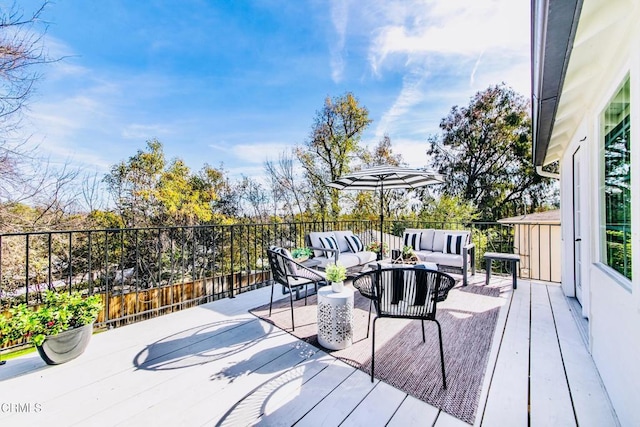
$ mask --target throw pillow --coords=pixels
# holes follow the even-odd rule
[[[280,248],[280,252],[283,256],[285,265],[284,266],[287,274],[295,276],[298,274],[298,270],[296,265],[291,254],[288,250],[284,248]]]
[[[444,248],[443,252],[449,254],[455,254],[459,255],[463,253],[462,252],[463,240],[465,236],[461,235],[451,234],[444,234]]]
[[[351,251],[351,252],[355,253],[364,251],[364,246],[361,240],[358,236],[352,235],[348,236],[345,236],[345,238],[349,247]]]
[[[330,236],[326,237],[320,237],[320,242],[323,248],[328,249],[334,249],[339,250],[339,248],[335,238],[333,236]],[[335,252],[331,251],[325,251],[324,256],[328,258],[331,257],[335,257]]]
[[[420,246],[421,234],[423,233],[405,233],[404,236],[404,246],[409,246],[414,250],[420,250]]]

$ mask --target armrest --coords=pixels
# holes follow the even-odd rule
[[[323,281],[326,279],[316,271],[297,262],[293,260],[290,261],[295,264],[298,271],[298,274],[294,275],[295,274],[287,274],[287,276],[295,278],[301,278],[308,279],[314,281]],[[299,273],[303,270],[304,274]]]
[[[325,252],[330,252],[334,253],[335,261],[337,262],[339,255],[340,252],[339,249],[333,249],[321,247],[317,247],[307,246],[308,249],[315,250]]]

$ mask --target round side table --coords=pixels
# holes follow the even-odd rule
[[[335,350],[343,349],[352,345],[353,333],[353,318],[354,296],[354,289],[350,287],[344,287],[343,292],[334,293],[329,285],[318,290],[317,318],[318,332],[318,341],[321,346],[328,349]]]

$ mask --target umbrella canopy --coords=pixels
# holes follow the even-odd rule
[[[340,190],[345,189],[359,190],[396,189],[413,189],[432,184],[441,183],[444,181],[442,176],[431,171],[390,166],[376,166],[345,175],[328,184],[329,187],[336,188]]]
[[[433,184],[440,183],[444,181],[441,175],[432,171],[406,168],[391,166],[375,166],[345,175],[326,185],[341,190],[345,189],[358,190],[367,190],[374,191],[379,189],[381,193],[380,202],[380,242],[382,245],[383,239],[383,191],[386,189],[414,189]]]

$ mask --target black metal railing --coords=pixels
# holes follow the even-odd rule
[[[99,294],[103,296],[105,308],[98,321],[101,326],[115,326],[241,293],[268,284],[270,277],[266,249],[273,244],[291,248],[305,246],[305,235],[312,231],[349,230],[362,236],[365,244],[379,238],[379,221],[327,221],[313,222],[166,227],[126,229],[80,230],[0,234],[0,312],[18,303],[39,304],[43,290],[54,288],[67,291],[79,290],[88,294]],[[476,249],[477,265],[482,268],[481,260],[485,251],[514,252],[521,254],[520,277],[559,282],[559,225],[480,223],[466,224],[394,221],[385,221],[383,230],[392,247],[400,240],[390,236],[401,236],[405,228],[471,229]]]

